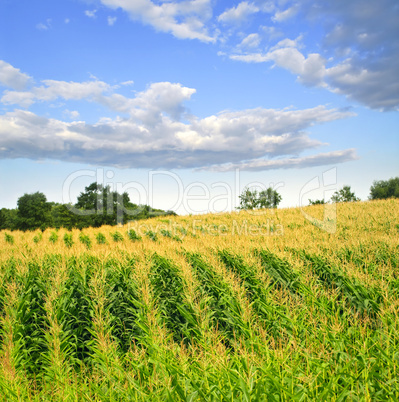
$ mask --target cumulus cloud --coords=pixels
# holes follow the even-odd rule
[[[160,32],[168,32],[180,39],[197,39],[204,42],[214,42],[215,38],[209,32],[205,23],[209,20],[212,14],[212,9],[210,0],[191,0],[179,2],[165,2],[160,4],[156,4],[150,0],[100,0],[102,4],[113,9],[120,8],[127,12],[133,20],[140,20],[144,23],[150,25]]]
[[[155,110],[146,110],[147,101],[153,97],[154,88],[138,97],[136,104],[137,112],[128,117],[111,119],[105,118],[101,119],[95,124],[87,124],[83,121],[68,122],[41,117],[29,111],[16,110],[0,117],[0,158],[20,158],[41,159],[45,158],[86,163],[100,164],[128,168],[194,168],[230,164],[246,166],[243,161],[252,159],[271,160],[277,157],[287,156],[291,157],[325,144],[309,137],[305,130],[314,125],[350,116],[350,113],[324,107],[302,110],[279,110],[255,109],[236,112],[225,112],[202,119],[194,119],[189,123],[183,123],[173,111],[179,109],[176,102],[166,106],[166,112],[161,106],[166,99],[155,106]],[[188,98],[191,90],[181,87],[180,99]],[[313,163],[324,164],[322,158]],[[264,164],[265,170],[272,167]],[[302,163],[308,163],[307,159]]]
[[[20,72],[20,69],[15,68],[10,64],[0,59],[0,84],[14,89],[21,90],[25,88],[31,79],[29,75]]]
[[[235,7],[230,8],[225,11],[218,17],[218,21],[224,23],[234,24],[239,23],[246,19],[250,15],[258,12],[259,8],[252,3],[249,3],[245,1],[240,3]]]
[[[306,57],[297,49],[291,46],[285,47],[275,46],[274,49],[266,53],[233,54],[229,56],[232,60],[244,61],[242,62],[253,63],[273,62],[278,66],[286,69],[298,76],[298,81],[309,86],[327,86],[324,80],[326,73],[326,69],[325,67],[326,61],[323,57],[316,53],[310,54]],[[283,41],[289,44],[295,41]]]
[[[83,82],[84,83],[52,80],[43,80],[44,85],[39,87],[34,87],[28,91],[5,91],[1,101],[4,104],[18,104],[24,107],[28,107],[37,101],[49,101],[61,98],[68,100],[77,100],[89,98],[94,98],[98,97],[111,88],[108,84],[98,80]]]
[[[30,111],[17,109],[0,116],[0,158],[21,158],[40,159],[47,158],[65,161],[99,164],[129,168],[200,168],[220,166],[221,170],[235,165],[250,169],[269,169],[277,166],[276,158],[295,159],[297,164],[317,163],[322,165],[325,157],[300,159],[300,154],[326,144],[310,137],[307,131],[311,126],[353,116],[352,112],[320,106],[304,110],[255,108],[238,111],[225,111],[203,118],[197,118],[187,111],[186,104],[197,91],[193,88],[186,87],[178,83],[163,82],[153,83],[130,98],[117,93],[118,86],[112,86],[97,79],[85,82],[71,82],[52,80],[43,80],[42,85],[19,91],[5,91],[1,100],[3,104],[17,104],[28,107],[35,102],[52,102],[58,99],[66,102],[79,100],[98,103],[123,115],[115,118],[102,117],[94,124],[89,124],[82,120],[77,110],[64,109],[63,114],[68,121],[42,117]],[[7,69],[21,75],[17,70]]]
[[[384,111],[399,110],[399,83],[397,76],[399,69],[399,8],[396,0],[373,0],[365,3],[360,0],[353,0],[349,2],[330,0],[324,1],[322,5],[309,0],[299,2],[287,0],[283,2],[284,8],[278,8],[278,2],[272,20],[276,25],[270,28],[282,30],[284,26],[279,23],[290,18],[295,21],[297,26],[302,27],[304,22],[319,35],[322,33],[320,40],[310,51],[305,42],[309,40],[312,31],[297,32],[303,34],[294,39],[289,37],[265,49],[244,47],[239,43],[233,46],[229,55],[230,59],[251,63],[272,63],[291,72],[297,76],[299,82],[308,86],[318,86],[343,95],[350,100],[359,102],[371,108]],[[309,25],[308,20],[313,21]]]

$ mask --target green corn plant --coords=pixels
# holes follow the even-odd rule
[[[107,243],[105,235],[102,233],[98,233],[96,236],[97,245],[98,244],[105,244]]]
[[[269,294],[270,290],[266,288],[264,283],[258,278],[253,268],[246,264],[241,256],[232,254],[229,250],[219,250],[218,255],[225,266],[239,276],[255,311],[257,315],[263,322],[270,333],[274,336],[281,336],[283,332],[293,333],[293,328],[292,319],[288,316],[286,311],[282,307],[271,302]]]
[[[131,229],[127,232],[128,234],[128,236],[129,240],[133,241],[137,241],[142,239],[141,236],[138,235],[135,231],[136,230]]]
[[[184,298],[184,284],[183,280],[179,274],[178,268],[165,258],[155,253],[152,257],[152,266],[150,279],[155,299],[162,318],[166,325],[173,335],[174,340],[179,343],[182,341],[187,344],[193,339],[200,340],[200,331],[198,321],[193,308]]]
[[[155,242],[156,242],[158,238],[157,239],[157,234],[155,232],[148,230],[150,231],[146,231],[145,234],[148,238]]]
[[[272,280],[276,287],[281,288],[285,288],[294,294],[301,295],[306,293],[310,293],[309,288],[300,282],[300,278],[298,274],[293,271],[289,263],[284,260],[279,258],[267,250],[262,249],[260,250],[254,250],[254,254],[260,258],[263,267],[267,273],[271,276]]]
[[[14,244],[14,236],[11,235],[7,233],[4,234],[5,238],[5,241],[10,244],[12,244],[10,245]]]
[[[82,233],[79,234],[79,239],[81,243],[85,245],[88,250],[92,249],[91,248],[92,243],[90,237],[87,235],[85,235]]]
[[[36,244],[40,242],[42,239],[42,233],[39,233],[33,237],[34,244],[35,242]]]
[[[302,250],[301,250],[299,254],[301,258],[305,261],[319,278],[322,284],[328,288],[333,288],[339,291],[342,298],[346,300],[352,307],[361,312],[374,317],[379,313],[379,303],[383,300],[381,295],[376,289],[368,289],[355,279],[349,279],[345,274],[334,267],[324,258],[316,255],[311,255]]]
[[[110,234],[110,235],[112,238],[114,242],[120,242],[124,240],[123,236],[120,232],[116,231],[111,233]]]
[[[57,233],[58,232],[53,231],[50,236],[49,239],[49,241],[53,244],[54,244],[58,241],[58,237],[59,237]]]
[[[241,336],[245,338],[250,338],[252,334],[248,324],[243,319],[243,312],[239,303],[229,287],[211,268],[201,257],[199,254],[191,253],[186,253],[187,260],[194,270],[200,282],[201,290],[204,296],[208,298],[208,303],[211,313],[210,320],[213,326],[219,330],[225,337],[225,343],[228,348],[235,349],[232,342]]]
[[[19,299],[13,331],[13,340],[16,345],[16,355],[14,356],[16,363],[16,367],[24,371],[30,376],[38,376],[42,371],[43,361],[42,356],[47,350],[47,345],[45,339],[45,333],[47,325],[46,316],[44,305],[46,294],[46,288],[44,279],[39,267],[34,264],[29,264],[29,269],[24,281],[24,287]]]
[[[57,319],[61,326],[63,333],[62,340],[64,349],[71,364],[77,368],[90,364],[90,346],[92,339],[91,330],[92,326],[92,322],[91,318],[93,309],[88,285],[91,275],[92,268],[87,263],[78,269],[77,264],[72,258],[69,263],[70,266],[68,278],[65,283],[58,306]]]
[[[65,233],[63,239],[64,243],[67,248],[71,248],[73,245],[74,244],[73,237],[72,233]]]
[[[126,354],[133,343],[139,343],[141,335],[141,331],[138,325],[139,315],[141,303],[138,296],[137,286],[131,278],[131,276],[134,266],[123,266],[119,267],[113,263],[107,270],[106,279],[106,303],[105,307],[110,315],[110,324],[113,337],[118,341],[120,350]]]

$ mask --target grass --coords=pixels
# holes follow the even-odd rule
[[[332,234],[322,231],[306,219],[299,209],[267,211],[257,217],[245,212],[191,217],[174,217],[167,221],[156,218],[145,222],[146,232],[140,233],[128,227],[75,230],[45,230],[41,237],[38,232],[4,232],[0,236],[0,400],[15,401],[65,400],[202,401],[366,400],[365,401],[399,400],[399,248],[397,237],[399,218],[399,200],[337,204],[337,232]],[[305,212],[315,217],[323,216],[323,206],[310,206]],[[277,230],[259,230],[267,226]]]

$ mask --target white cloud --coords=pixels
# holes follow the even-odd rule
[[[293,6],[283,11],[277,11],[272,19],[273,21],[278,22],[282,22],[287,20],[293,17],[298,13],[299,7],[296,5]]]
[[[260,63],[273,61],[277,65],[297,75],[300,83],[311,86],[325,86],[324,78],[326,74],[326,61],[318,54],[309,54],[307,58],[297,49],[294,47],[280,47],[278,45],[276,49],[263,54],[261,53],[235,54],[229,56],[232,60],[236,60],[251,63]],[[294,41],[290,41],[289,43],[291,46]],[[281,41],[280,44],[284,42],[287,41]]]
[[[240,44],[239,47],[244,48],[255,48],[259,46],[261,41],[260,35],[256,33],[252,33],[245,37]]]
[[[302,31],[305,22],[310,30],[296,33],[301,35],[294,40],[287,37],[273,45],[272,42],[285,26],[283,23],[272,27],[261,27],[262,32],[270,33],[269,39],[270,47],[263,52],[250,51],[250,47],[243,46],[239,43],[231,46],[229,58],[249,63],[261,63],[272,62],[296,75],[299,82],[309,86],[317,86],[345,96],[350,100],[359,102],[371,108],[384,111],[399,110],[399,82],[397,78],[399,69],[399,8],[396,0],[374,0],[366,2],[358,0],[348,2],[325,0],[322,6],[309,0],[298,2],[288,0],[274,4],[280,8],[271,20],[277,24],[290,18],[294,20],[290,27],[291,32],[297,25]],[[316,32],[317,43],[311,36]],[[228,54],[225,49],[223,54]],[[246,49],[247,53],[242,52]]]
[[[117,19],[117,17],[114,17],[108,16],[107,21],[109,26],[113,26],[115,23]]]
[[[210,167],[206,169],[220,172],[233,171],[237,169],[249,171],[261,171],[277,169],[282,169],[303,168],[319,166],[342,163],[358,159],[355,149],[346,149],[348,150],[335,151],[303,157],[277,159],[271,160],[266,160],[262,158],[251,160],[236,164],[228,163],[230,164],[210,166]]]
[[[165,168],[194,168],[219,165],[232,164],[242,164],[246,169],[245,160],[261,159],[263,161],[285,156],[289,158],[323,144],[309,137],[304,130],[314,125],[351,116],[350,113],[324,107],[302,110],[249,109],[238,112],[225,112],[202,119],[193,119],[190,124],[178,120],[182,107],[179,103],[189,98],[194,90],[169,83],[160,83],[154,84],[131,101],[135,109],[131,111],[131,117],[110,119],[106,118],[101,119],[95,124],[87,124],[82,121],[68,122],[40,117],[28,111],[16,110],[0,117],[0,158],[29,158],[34,159],[47,158],[68,161],[111,165],[120,167]],[[158,103],[154,106],[150,101],[158,99]],[[319,158],[317,164],[323,164],[323,158]],[[264,164],[265,169],[272,167]],[[302,163],[309,163],[308,158]]]
[[[259,8],[252,3],[249,3],[245,1],[240,3],[235,7],[228,9],[224,12],[218,17],[218,21],[224,23],[239,23],[246,19],[250,15],[258,12]]]
[[[83,121],[75,121],[81,116],[77,110],[64,109],[63,114],[70,122],[41,117],[29,111],[15,110],[0,116],[0,158],[26,158],[37,159],[44,158],[127,167],[160,168],[196,168],[219,165],[242,164],[245,169],[249,161],[261,159],[261,163],[256,162],[257,169],[277,166],[263,161],[272,161],[276,158],[297,158],[303,152],[325,145],[318,140],[310,138],[306,130],[315,125],[353,116],[350,112],[327,108],[323,106],[302,110],[285,109],[281,110],[260,108],[237,111],[226,111],[200,119],[187,112],[185,104],[197,91],[193,88],[185,87],[178,83],[163,82],[153,83],[146,89],[129,98],[115,92],[118,88],[96,79],[88,82],[71,82],[51,80],[43,80],[41,86],[34,87],[27,91],[5,91],[1,101],[5,104],[15,103],[28,107],[34,102],[52,102],[57,99],[70,100],[84,100],[98,103],[125,116],[113,118],[102,117],[96,124],[88,124]],[[298,163],[310,163],[308,158]],[[322,164],[323,157],[316,162]]]
[[[20,90],[24,89],[32,78],[28,75],[20,72],[20,69],[15,68],[10,64],[0,59],[0,84],[8,87]]]
[[[71,111],[67,109],[65,111],[64,109],[63,115],[72,120],[77,120],[75,119],[79,118],[80,114],[79,112],[75,110]]]
[[[112,88],[109,85],[101,81],[90,81],[81,83],[75,82],[70,82],[51,80],[43,80],[44,86],[34,87],[29,91],[22,92],[16,91],[5,91],[3,96],[0,101],[5,104],[18,104],[25,107],[28,107],[36,101],[49,101],[61,98],[68,100],[74,99],[77,100],[88,98],[96,98]]]
[[[37,29],[42,30],[47,30],[51,28],[51,24],[52,20],[47,18],[46,23],[38,23],[36,26]]]
[[[210,18],[212,14],[212,10],[210,0],[191,0],[179,2],[165,2],[158,5],[150,0],[101,0],[101,3],[113,9],[121,8],[128,13],[133,20],[140,20],[144,23],[152,26],[159,31],[172,33],[176,38],[183,39],[197,39],[204,42],[215,42],[215,37],[209,34],[205,24]]]
[[[85,11],[85,15],[90,18],[96,18],[96,14],[97,10],[95,9],[93,10],[87,10]]]

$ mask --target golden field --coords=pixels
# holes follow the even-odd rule
[[[394,400],[399,398],[398,366],[399,360],[399,200],[388,200],[322,205],[298,208],[159,218],[129,223],[122,227],[106,227],[67,231],[63,229],[31,232],[0,231],[0,400],[185,400],[189,401],[260,400]]]

